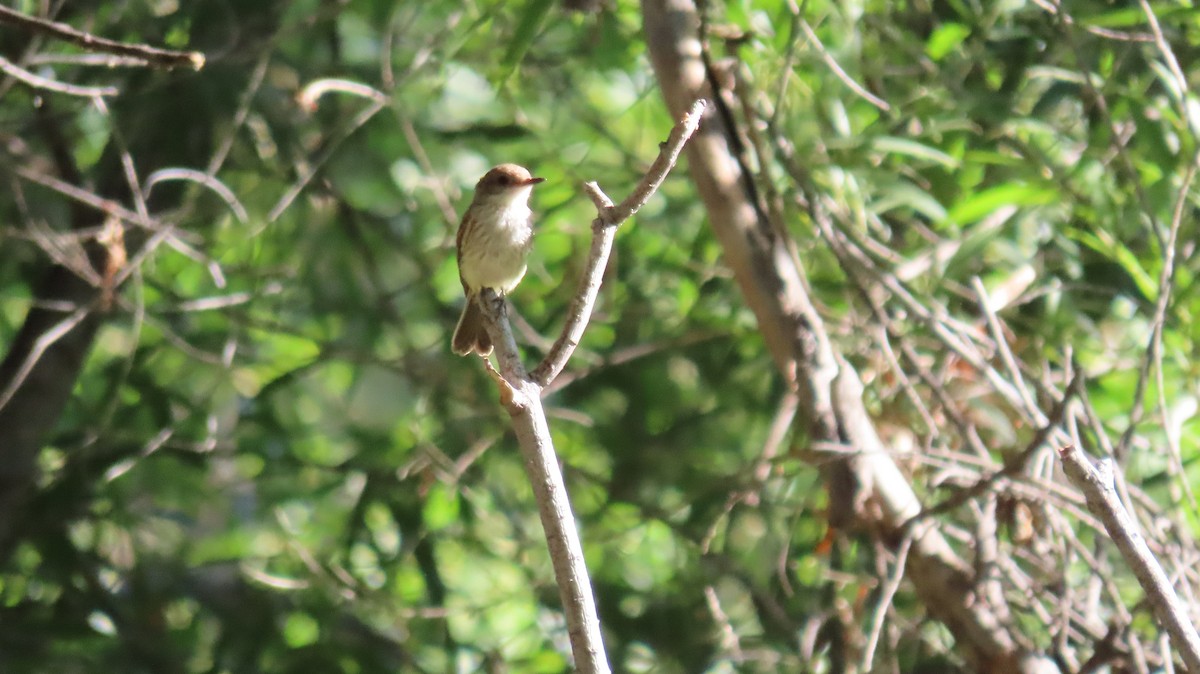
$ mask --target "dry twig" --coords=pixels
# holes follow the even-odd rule
[[[0,55],[0,71],[33,88],[87,98],[96,98],[106,96],[116,96],[120,91],[115,86],[92,87],[70,84],[39,76],[15,64]]]
[[[105,53],[139,59],[147,65],[169,69],[181,66],[187,66],[199,71],[205,65],[205,56],[199,52],[187,52],[157,48],[147,45],[120,42],[93,35],[76,29],[65,24],[23,14],[0,4],[0,23],[6,23],[46,35],[75,44],[89,51]]]

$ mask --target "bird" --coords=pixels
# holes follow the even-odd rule
[[[529,170],[516,164],[504,163],[489,170],[476,184],[473,199],[464,214],[456,236],[457,259],[460,278],[466,297],[466,303],[451,340],[452,352],[463,356],[475,353],[485,357],[491,354],[493,346],[485,327],[479,299],[483,288],[491,288],[502,297],[514,289],[526,273],[526,259],[533,243],[532,214],[528,202],[534,185],[543,182],[545,178],[533,177]]]

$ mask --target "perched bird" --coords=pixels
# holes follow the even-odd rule
[[[502,296],[512,290],[526,274],[526,259],[532,244],[532,214],[527,203],[533,186],[545,179],[532,176],[528,170],[515,164],[501,164],[488,171],[477,183],[472,201],[462,219],[456,238],[459,273],[466,297],[466,303],[452,339],[452,349],[456,354],[467,355],[473,352],[485,357],[493,351],[491,340],[485,328],[479,301],[480,290],[490,287]]]

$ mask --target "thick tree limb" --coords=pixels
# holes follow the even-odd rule
[[[541,364],[529,375],[525,370],[506,314],[504,300],[487,288],[480,297],[485,323],[495,349],[499,370],[495,375],[501,390],[501,400],[510,414],[538,506],[566,619],[577,671],[585,673],[606,673],[611,671],[604,651],[597,610],[570,504],[541,401],[542,390],[565,368],[589,321],[611,251],[617,227],[639,210],[660,186],[699,125],[706,103],[696,99],[680,118],[650,169],[627,198],[616,207],[595,182],[584,186],[597,208],[597,218],[592,222],[593,239],[584,272],[561,334]]]
[[[36,488],[36,458],[45,438],[57,422],[70,397],[100,321],[97,314],[88,310],[98,296],[99,290],[65,267],[55,267],[36,289],[37,306],[31,309],[0,366],[0,389],[4,397],[0,412],[0,514],[0,561],[8,558],[15,540],[23,507]]]
[[[807,291],[802,270],[777,233],[760,215],[761,209],[747,196],[746,178],[732,151],[725,119],[710,115],[688,149],[689,171],[707,210],[713,228],[746,301],[755,314],[765,343],[784,377],[795,386],[800,396],[800,417],[807,423],[810,441],[850,445],[855,453],[845,461],[825,462],[824,476],[830,496],[830,523],[836,526],[870,525],[889,541],[901,541],[921,505],[907,480],[890,457],[862,403],[862,385],[856,373],[836,355]],[[970,567],[959,558],[935,526],[914,532],[905,571],[931,614],[948,626],[977,672],[1047,672],[1048,660],[1022,651],[1009,631],[1007,606],[995,605],[974,588]],[[710,95],[699,39],[700,20],[691,0],[642,0],[644,23],[651,59],[668,106],[677,115],[697,96]],[[880,513],[868,518],[862,505],[868,500],[878,503]]]

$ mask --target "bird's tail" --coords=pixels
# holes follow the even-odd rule
[[[459,355],[466,355],[475,352],[482,356],[488,356],[493,351],[492,343],[484,325],[482,312],[474,296],[468,296],[467,301],[452,338],[452,350]]]

